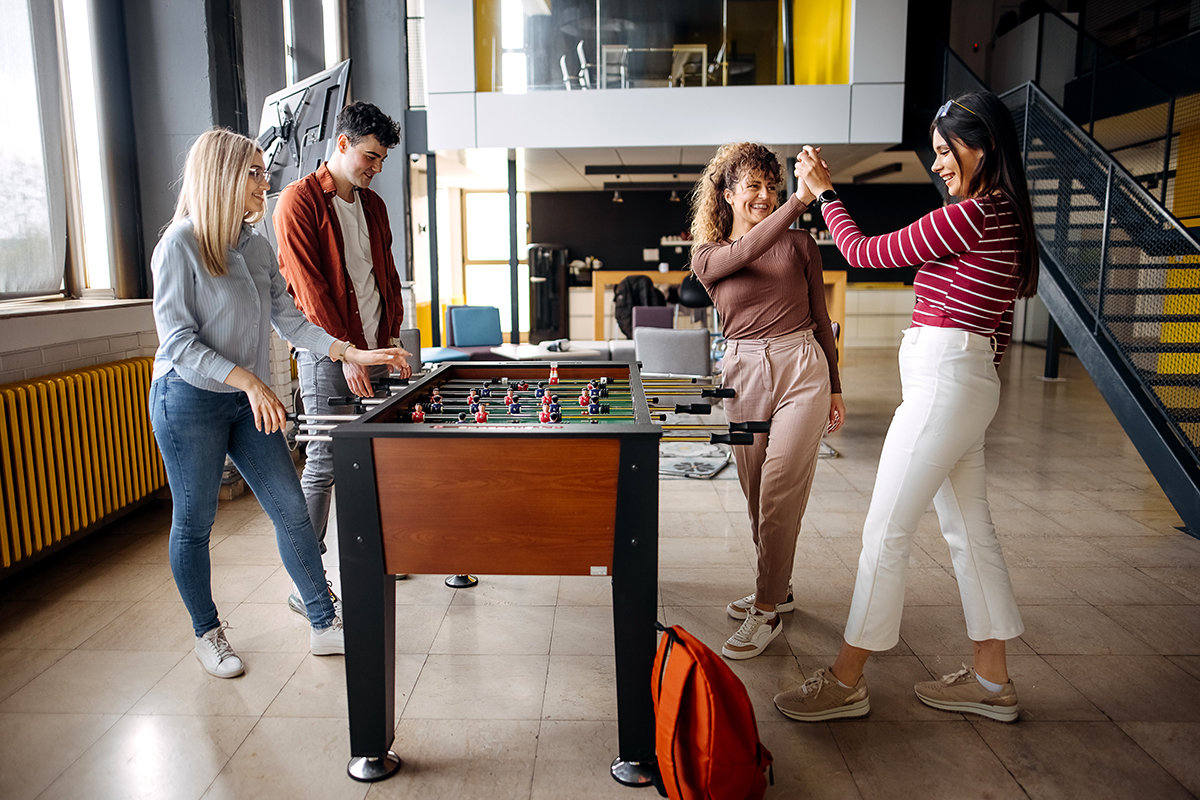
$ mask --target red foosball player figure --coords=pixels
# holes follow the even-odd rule
[[[586,391],[579,396],[579,402],[580,406],[585,407],[589,405],[591,399],[588,393]]]
[[[478,423],[486,423],[488,418],[488,414],[486,406],[481,406],[475,415],[475,421]]]
[[[543,410],[539,414],[539,421],[543,423],[549,423],[551,420],[551,416],[550,412],[543,407]]]
[[[559,382],[557,368],[557,364],[552,364],[550,368],[549,381],[548,381],[550,385],[557,385]]]
[[[541,395],[541,401],[543,406],[548,406],[551,402],[551,396],[548,392]]]
[[[423,422],[425,415],[422,405],[417,404],[414,408],[411,414],[411,419],[413,423],[419,423]]]

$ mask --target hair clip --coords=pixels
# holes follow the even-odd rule
[[[939,108],[935,116],[935,119],[939,119],[947,114],[952,104],[953,105],[957,105],[972,114],[978,116],[974,111],[962,104],[956,100],[949,100]]]

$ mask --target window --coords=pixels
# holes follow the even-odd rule
[[[65,239],[65,196],[62,171],[57,50],[53,4],[31,0],[0,0],[0,16],[6,23],[0,27],[0,102],[11,120],[22,120],[21,124],[0,125],[0,193],[5,199],[5,211],[0,217],[0,300],[60,293],[64,287]]]
[[[463,194],[464,288],[466,303],[473,305],[493,305],[501,310],[502,327],[508,330],[512,304],[509,264],[510,244],[508,194],[504,192],[470,191]],[[518,286],[527,288],[519,292],[520,331],[529,331],[529,269],[525,259],[527,239],[527,198],[525,192],[517,192],[517,226],[519,247]]]

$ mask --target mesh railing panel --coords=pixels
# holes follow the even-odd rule
[[[1024,106],[1020,121],[1027,132],[1027,176],[1034,204],[1035,223],[1042,246],[1051,255],[1084,305],[1095,315],[1097,332],[1103,332],[1136,372],[1173,426],[1195,454],[1200,440],[1200,247],[1159,204],[1137,177],[1129,175],[1039,90],[1030,87],[1016,90],[1005,98],[1010,107]]]

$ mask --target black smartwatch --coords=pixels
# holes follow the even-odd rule
[[[831,188],[820,193],[815,200],[813,205],[815,205],[820,211],[824,204],[838,199],[838,195],[836,191]]]

